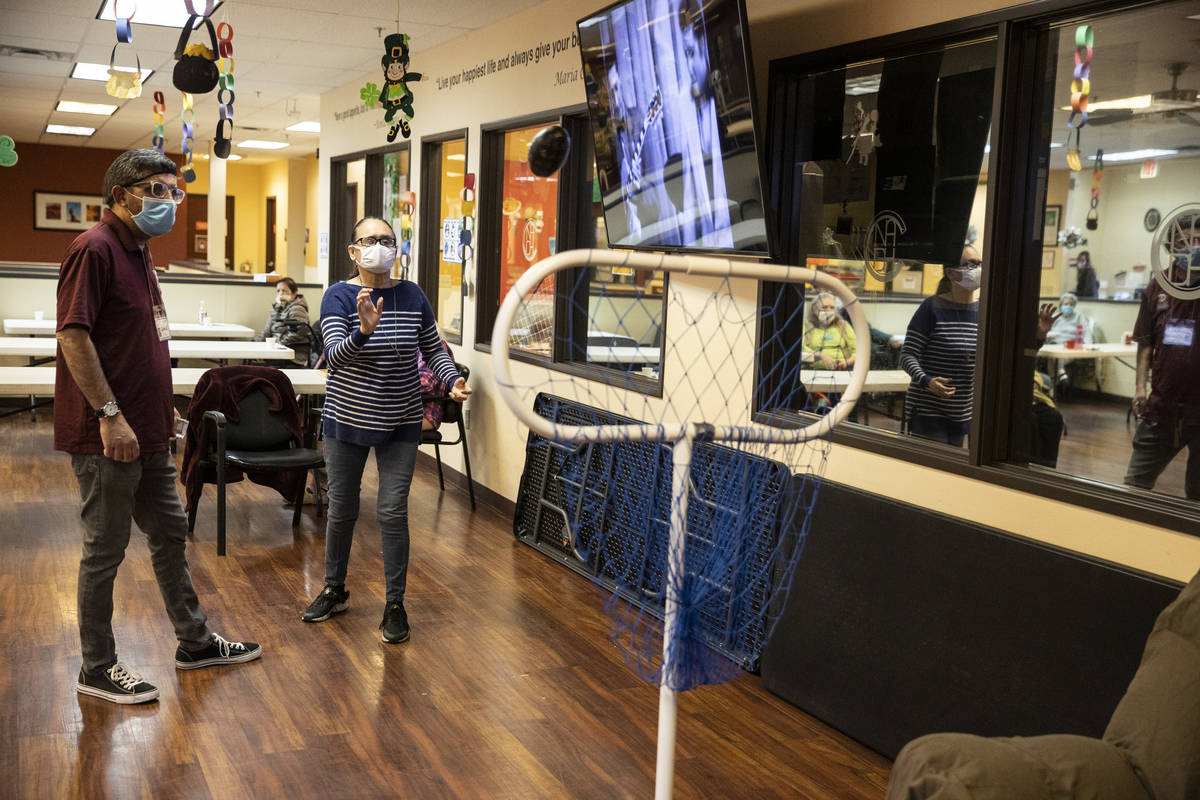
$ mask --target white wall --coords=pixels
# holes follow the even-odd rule
[[[1200,539],[846,447],[834,447],[826,468],[828,479],[1178,580],[1186,580],[1200,568]],[[468,169],[478,174],[480,125],[584,103],[577,50],[571,49],[557,57],[463,82],[462,71],[571,34],[576,20],[596,8],[595,0],[556,0],[427,52],[416,39],[411,67],[426,77],[413,87],[416,98],[412,137],[413,186],[420,186],[420,137],[468,128]],[[814,50],[1003,7],[1007,2],[940,3],[936,0],[890,3],[869,0],[748,1],[750,28],[760,101],[764,101],[769,59]],[[474,394],[468,405],[471,422],[469,437],[476,481],[515,501],[523,465],[526,433],[497,396],[489,357],[472,349],[469,343],[490,339],[490,333],[474,331],[474,299],[466,301],[464,345],[456,350],[459,359],[471,366]],[[384,145],[386,128],[379,109],[358,113],[360,88],[368,81],[380,84],[380,74],[371,73],[323,96],[319,229],[329,230],[329,158]],[[693,381],[698,362],[688,350],[667,352],[664,377],[668,392],[688,368]],[[706,376],[749,392],[753,353],[737,351],[738,373]],[[710,282],[676,276],[670,290],[685,304],[706,296]],[[751,281],[737,282],[740,309],[753,308],[758,290]],[[654,413],[660,403],[652,399],[629,395],[629,414]],[[686,316],[668,312],[667,340],[680,335]],[[516,363],[512,369],[517,382],[534,379],[538,371]],[[461,471],[461,457],[454,447],[443,456]],[[625,396],[611,391],[605,395],[621,403]],[[489,187],[481,185],[478,192],[481,204]],[[418,217],[424,210],[424,198],[418,198]],[[761,125],[767,110],[760,105]]]

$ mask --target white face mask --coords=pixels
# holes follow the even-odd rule
[[[832,311],[822,310],[817,313],[818,322],[823,326],[827,326],[832,323],[836,316],[836,312]]]
[[[360,252],[356,263],[367,271],[375,273],[385,273],[390,271],[395,263],[397,252],[396,247],[387,247],[380,243],[364,247],[360,245],[353,246]]]
[[[982,267],[972,267],[968,268],[959,268],[960,277],[953,282],[961,288],[965,290],[972,291],[979,288],[981,284]]]

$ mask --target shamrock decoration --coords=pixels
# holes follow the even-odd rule
[[[360,90],[360,98],[367,108],[373,108],[377,97],[379,93],[379,89],[376,84],[369,82]]]
[[[15,143],[13,139],[6,135],[0,135],[0,166],[12,166],[16,164],[18,160],[18,155],[15,151]]]

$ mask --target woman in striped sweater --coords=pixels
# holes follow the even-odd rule
[[[450,388],[449,396],[461,402],[471,393],[444,349],[429,301],[415,283],[389,277],[396,258],[396,234],[385,220],[368,216],[355,225],[348,251],[357,268],[355,277],[330,286],[322,300],[321,331],[329,370],[323,420],[326,465],[329,477],[324,589],[302,614],[306,622],[319,622],[347,609],[349,593],[344,584],[358,509],[362,474],[369,451],[374,448],[379,477],[378,505],[386,583],[386,602],[381,628],[383,642],[403,642],[410,636],[404,601],[409,549],[407,501],[421,430],[423,410],[418,372],[418,350],[434,373]]]
[[[921,304],[909,323],[901,356],[901,365],[913,379],[906,395],[905,410],[911,432],[915,435],[961,448],[968,431],[971,418],[974,390],[973,382],[978,330],[978,292],[981,281],[982,263],[978,251],[969,245],[963,249],[960,264],[944,266],[944,273],[950,284],[948,291],[928,298]]]

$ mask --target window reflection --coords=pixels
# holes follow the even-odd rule
[[[439,328],[446,334],[456,337],[462,336],[462,310],[463,306],[462,287],[463,268],[459,237],[462,215],[462,201],[459,195],[464,186],[466,159],[466,138],[458,138],[441,143],[440,175],[440,252],[438,258],[438,281],[435,311]]]
[[[1047,30],[1053,54],[1045,78],[1053,90],[1043,228],[1041,232],[1041,299],[1038,306],[1047,309],[1041,331],[1044,338],[1036,365],[1030,461],[1043,467],[1114,484],[1126,484],[1170,495],[1200,499],[1200,454],[1189,478],[1187,456],[1175,455],[1197,441],[1200,417],[1200,346],[1168,344],[1170,320],[1198,320],[1200,300],[1182,300],[1161,291],[1166,276],[1154,269],[1170,264],[1173,236],[1162,235],[1172,213],[1200,200],[1196,187],[1200,184],[1200,63],[1195,49],[1200,3],[1190,0],[1083,20]],[[1076,131],[1067,126],[1076,61],[1075,35],[1079,24],[1091,25],[1094,41],[1090,62],[1091,104],[1087,123]],[[1055,413],[1063,425],[1056,435]]]

